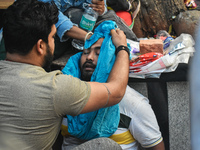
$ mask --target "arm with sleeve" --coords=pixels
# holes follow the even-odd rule
[[[78,0],[79,1],[71,0],[65,1],[57,0],[53,0],[59,10],[58,22],[56,24],[57,31],[57,35],[59,36],[61,42],[63,42],[67,40],[68,39],[64,37],[65,32],[66,32],[72,28],[75,24],[72,22],[71,21],[68,17],[63,14],[68,8],[73,7],[83,8],[83,3],[92,3],[91,0],[84,0],[86,1]],[[104,0],[105,6],[105,10],[103,14],[105,14],[107,12],[106,1],[107,0]],[[46,2],[51,2],[51,0],[41,0],[39,1]]]
[[[55,111],[58,116],[63,116],[67,114],[72,115],[72,116],[79,115],[82,110],[86,104],[90,96],[91,90],[91,89],[90,85],[86,82],[80,80],[69,75],[57,75],[54,80],[53,100]]]
[[[56,22],[57,34],[59,37],[61,42],[63,42],[67,40],[67,39],[64,38],[64,36],[65,32],[66,32],[72,28],[74,24],[71,22],[71,20],[60,11],[59,10],[59,14],[58,19],[59,17],[57,24]]]
[[[58,20],[58,22],[56,24],[57,31],[57,35],[59,36],[61,42],[63,42],[67,40],[67,39],[64,38],[64,35],[66,31],[70,30],[73,26],[74,25],[68,17],[63,14],[64,11],[63,11],[62,7],[66,6],[63,4],[65,3],[61,3],[61,0],[53,0],[57,7],[59,11]],[[39,0],[43,2],[49,2],[49,4],[52,0]]]

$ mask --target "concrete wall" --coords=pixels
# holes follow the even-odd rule
[[[167,147],[167,149],[174,150],[190,150],[191,148],[190,135],[190,107],[189,102],[190,104],[189,93],[189,87],[188,82],[183,81],[185,82],[168,82],[166,83],[167,89],[168,111],[168,115],[169,133],[169,143]],[[136,90],[145,96],[148,97],[148,90],[147,86],[145,82],[129,82],[129,85]]]
[[[191,149],[190,132],[190,107],[189,90],[189,86],[187,82],[169,82],[168,84],[167,82],[168,96],[168,100],[169,120],[169,134],[170,150],[189,150]]]

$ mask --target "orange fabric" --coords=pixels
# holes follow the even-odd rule
[[[132,23],[133,22],[132,17],[130,13],[126,11],[119,11],[115,13],[117,14],[116,15],[123,19],[128,26],[130,26]]]

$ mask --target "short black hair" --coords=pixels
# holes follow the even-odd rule
[[[48,35],[50,34],[52,25],[56,24],[58,20],[58,9],[56,5],[52,2],[51,3],[47,3],[41,2],[37,0],[17,0],[10,6],[8,8],[5,12],[3,16],[3,36],[5,44],[6,52],[13,53],[17,53],[23,55],[24,55],[28,54],[39,39],[41,39],[45,42],[48,43]]]

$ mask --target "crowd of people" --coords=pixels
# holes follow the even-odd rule
[[[95,149],[130,149],[135,150],[140,145],[145,148],[150,148],[156,150],[164,150],[164,144],[155,115],[149,103],[147,98],[143,96],[133,89],[127,86],[129,71],[129,58],[130,52],[128,47],[126,38],[137,40],[137,38],[130,28],[123,23],[116,15],[114,11],[107,10],[106,1],[96,0],[87,0],[83,1],[77,0],[60,1],[56,0],[17,0],[5,11],[3,23],[3,36],[6,53],[6,59],[0,62],[0,148],[4,150],[11,149],[51,149],[62,127],[64,139],[62,149]],[[82,53],[78,53],[71,58],[63,70],[50,71],[46,71],[55,57],[59,57],[63,52],[69,49],[65,46],[63,51],[57,46],[70,38],[85,41],[84,49]],[[83,9],[83,3],[88,3],[99,15],[93,34],[88,34],[88,32],[78,27],[77,23],[68,16],[69,12],[76,16],[78,10],[73,7]],[[54,53],[61,50],[57,56]],[[60,42],[55,42],[58,37]],[[75,9],[73,13],[71,8]]]

